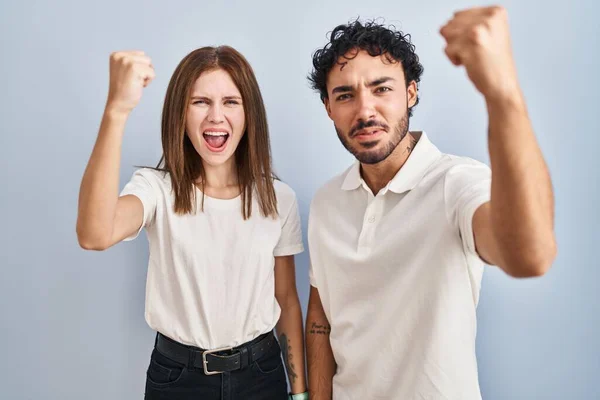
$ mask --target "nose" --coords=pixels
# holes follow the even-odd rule
[[[223,110],[221,105],[216,103],[213,103],[210,107],[208,113],[207,118],[209,122],[216,123],[220,123],[224,121],[224,117]]]
[[[375,102],[374,97],[369,90],[362,90],[357,97],[357,110],[356,119],[366,122],[376,117]]]

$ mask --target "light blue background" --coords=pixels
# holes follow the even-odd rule
[[[421,90],[421,101],[410,124],[412,129],[423,129],[443,151],[488,161],[485,105],[462,71],[453,67],[445,57],[438,30],[456,10],[477,4],[465,1],[328,1],[296,2],[260,1],[199,2],[83,1],[3,1],[0,6],[0,179],[2,183],[0,246],[0,398],[65,400],[141,399],[147,365],[154,335],[143,319],[147,242],[143,238],[100,253],[82,251],[76,243],[75,224],[80,180],[95,139],[108,88],[108,55],[116,49],[142,49],[152,56],[157,75],[129,121],[123,147],[122,186],[138,165],[154,165],[160,156],[160,111],[168,80],[178,61],[197,46],[228,44],[243,52],[255,69],[267,105],[276,171],[297,191],[305,230],[309,203],[317,187],[353,161],[340,144],[317,95],[310,90],[305,77],[311,68],[311,53],[325,42],[325,34],[338,24],[357,17],[380,17],[411,34],[425,69]],[[599,400],[600,348],[599,267],[595,252],[599,246],[599,122],[599,3],[592,1],[504,1],[509,12],[515,56],[533,123],[552,174],[556,197],[556,230],[560,253],[551,271],[542,279],[514,280],[494,269],[486,270],[481,297],[477,346],[482,393],[486,400],[553,399]],[[307,253],[297,257],[298,289],[305,308],[308,294]]]

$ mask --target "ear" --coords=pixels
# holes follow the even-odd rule
[[[407,95],[408,105],[407,103],[408,108],[409,108],[413,107],[416,103],[418,94],[417,84],[414,80],[412,81],[411,81],[407,88]]]

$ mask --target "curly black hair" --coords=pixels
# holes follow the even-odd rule
[[[313,70],[307,77],[313,89],[319,92],[322,102],[328,97],[326,85],[327,75],[338,61],[340,57],[353,58],[348,52],[354,49],[366,50],[372,57],[386,55],[392,62],[400,62],[403,68],[407,86],[413,80],[418,85],[423,72],[423,68],[415,51],[415,47],[411,42],[411,36],[395,29],[393,26],[386,27],[373,20],[361,23],[358,19],[345,25],[339,25],[330,33],[329,42],[323,48],[316,50],[313,56]],[[409,116],[413,115],[411,109],[419,103],[419,96],[409,111]]]

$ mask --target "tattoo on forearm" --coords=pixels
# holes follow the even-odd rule
[[[293,362],[293,356],[291,352],[291,347],[289,344],[287,336],[285,334],[281,334],[279,340],[282,351],[283,358],[287,369],[291,385],[295,382],[298,377],[294,369],[295,368]]]
[[[326,335],[330,334],[331,329],[330,325],[324,325],[318,324],[315,322],[313,322],[309,331],[310,334],[322,334]]]

